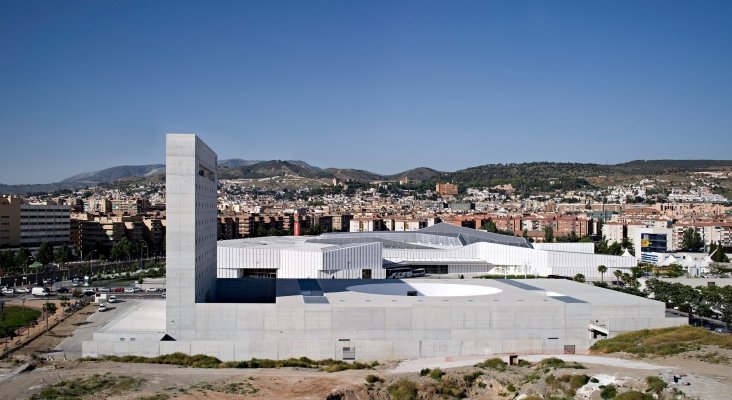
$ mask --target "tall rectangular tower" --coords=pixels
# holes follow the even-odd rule
[[[168,336],[176,340],[191,340],[196,338],[195,304],[215,300],[216,271],[217,211],[217,178],[216,174],[217,156],[209,147],[194,134],[168,134],[166,140],[166,255],[167,259],[166,266],[167,277],[166,284],[167,297],[166,306],[166,329]]]

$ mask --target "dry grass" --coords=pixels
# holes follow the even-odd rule
[[[610,339],[600,340],[591,347],[591,352],[603,354],[619,352],[624,352],[639,355],[671,355],[697,349],[703,346],[717,346],[728,349],[732,349],[732,336],[713,333],[699,327],[681,326],[683,327],[644,330],[622,334]]]

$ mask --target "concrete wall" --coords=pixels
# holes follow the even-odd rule
[[[216,212],[216,174],[217,155],[193,134],[168,134],[166,140],[166,192],[167,234],[166,238],[167,266],[167,302],[166,313],[168,334],[177,340],[190,339],[195,336],[195,321],[194,304],[215,298],[216,260],[216,237],[217,233]]]

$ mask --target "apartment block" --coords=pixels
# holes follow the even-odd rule
[[[50,202],[43,204],[27,204],[20,198],[7,196],[0,198],[0,247],[36,247],[45,242],[56,244],[68,243],[70,239],[70,209],[68,205],[61,205]]]

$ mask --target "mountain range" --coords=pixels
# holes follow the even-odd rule
[[[258,160],[228,159],[219,161],[218,174],[220,179],[235,179],[239,178],[256,179],[280,176],[293,176],[324,181],[330,180],[367,182],[382,181],[398,181],[405,180],[421,182],[443,180],[469,185],[485,186],[503,183],[528,183],[534,185],[538,182],[551,181],[564,181],[563,187],[555,187],[568,189],[574,186],[580,187],[585,184],[584,178],[603,176],[634,175],[653,175],[724,168],[732,168],[732,160],[638,160],[617,164],[534,162],[528,163],[488,164],[464,169],[453,172],[443,172],[425,167],[421,167],[390,175],[383,175],[363,170],[343,168],[321,168],[299,160]],[[162,164],[116,166],[97,171],[79,173],[56,183],[27,185],[0,185],[0,193],[23,193],[46,192],[62,189],[72,189],[93,186],[104,182],[111,183],[123,180],[151,178],[159,180],[164,177],[166,167]]]

